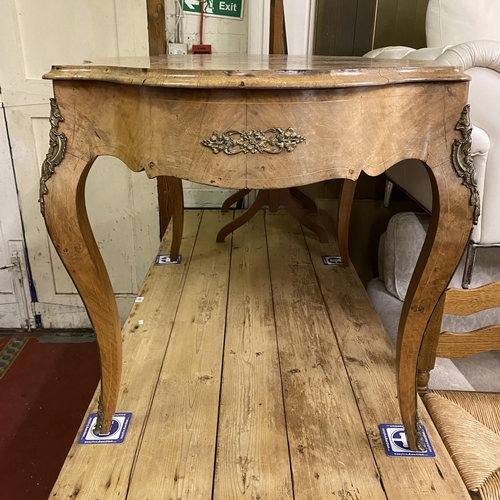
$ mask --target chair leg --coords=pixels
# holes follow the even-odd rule
[[[428,385],[430,377],[430,372],[434,369],[436,357],[436,351],[438,346],[446,297],[446,290],[436,306],[429,322],[421,345],[418,361],[417,384],[418,395],[422,396],[429,392]]]
[[[239,217],[223,227],[217,235],[216,240],[218,242],[224,242],[226,236],[247,222],[257,213],[259,209],[266,205],[269,205],[270,199],[269,190],[260,190],[253,204]]]
[[[289,189],[279,189],[279,203],[285,206],[291,215],[299,221],[303,225],[313,231],[318,237],[321,243],[328,243],[328,236],[326,232],[323,228],[313,221],[302,212],[292,197]]]
[[[303,208],[308,209],[312,213],[317,213],[317,208],[316,204],[313,199],[308,196],[299,189],[293,186],[290,190],[291,195],[296,199]]]
[[[222,228],[217,235],[216,242],[223,242],[226,236],[250,220],[263,206],[268,205],[270,213],[276,213],[280,205],[284,205],[293,217],[297,219],[300,223],[307,227],[318,235],[320,242],[324,243],[328,243],[328,236],[325,230],[305,215],[294,200],[291,193],[291,189],[281,189],[259,190],[256,198],[253,204],[239,217]],[[235,197],[244,190],[232,196]],[[307,197],[313,204],[315,203]],[[229,197],[225,204],[229,202]]]
[[[465,265],[464,268],[464,272],[462,280],[462,288],[466,289],[470,288],[472,278],[472,274],[474,266],[477,253],[477,246],[473,241],[469,241],[467,248]]]
[[[417,391],[419,396],[422,397],[429,392],[428,383],[429,385],[430,375],[430,371],[426,371],[422,370],[418,369],[417,380]]]
[[[269,189],[269,209],[270,213],[277,213],[278,209],[279,209],[280,201],[279,190],[275,189],[271,189],[270,191]]]
[[[392,194],[393,186],[394,186],[393,182],[386,178],[386,181],[384,194],[383,207],[388,208],[390,204]]]

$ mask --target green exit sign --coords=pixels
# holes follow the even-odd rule
[[[204,0],[204,15],[209,16],[236,19],[242,19],[243,15],[243,4],[244,0]],[[200,14],[200,0],[183,0],[183,11],[187,13]]]

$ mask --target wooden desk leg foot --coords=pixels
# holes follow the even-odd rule
[[[57,252],[71,277],[83,301],[96,334],[101,364],[101,396],[98,417],[97,431],[104,433],[109,432],[119,393],[122,362],[122,341],[120,324],[117,306],[110,280],[88,220],[85,204],[85,182],[93,161],[86,162],[66,153],[66,157],[44,184],[47,193],[42,197],[46,225]]]
[[[184,213],[184,206],[182,180],[169,176],[162,176],[157,178],[160,219],[160,239],[162,239],[171,220],[173,223],[173,232],[171,249],[169,258],[173,261],[177,260],[179,254],[183,231]]]
[[[425,449],[417,408],[417,381],[419,356],[421,352],[422,341],[438,302],[454,272],[469,238],[472,224],[464,222],[472,220],[472,207],[468,205],[471,193],[461,184],[461,180],[453,175],[453,167],[450,160],[446,160],[433,170],[430,176],[433,193],[433,207],[430,224],[424,244],[411,280],[403,307],[399,328],[397,347],[397,370],[399,403],[409,447],[413,450]]]
[[[343,179],[339,199],[338,214],[337,219],[338,237],[339,251],[343,267],[349,267],[348,234],[349,236],[349,225],[353,202],[357,181],[353,181],[348,179]]]

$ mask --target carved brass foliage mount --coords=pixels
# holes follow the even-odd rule
[[[93,429],[96,434],[100,434],[102,430],[102,428],[104,417],[104,411],[102,397],[102,392],[99,397],[98,404],[98,408],[96,421],[94,429]]]
[[[283,151],[292,152],[298,144],[305,141],[305,137],[298,134],[291,128],[286,129],[278,128],[269,128],[264,130],[245,130],[241,131],[231,130],[221,133],[214,131],[210,137],[201,141],[202,145],[211,148],[214,154],[221,152],[231,155],[242,153],[264,153],[277,154]]]
[[[466,105],[462,110],[461,117],[455,128],[461,132],[463,139],[456,139],[453,144],[452,149],[452,162],[457,173],[462,179],[463,184],[471,191],[470,205],[474,207],[473,218],[474,225],[478,224],[478,220],[480,213],[480,200],[477,185],[477,177],[471,153],[472,135],[472,127],[470,121],[470,105]]]
[[[45,214],[44,197],[48,192],[46,185],[46,181],[54,174],[56,166],[63,160],[66,149],[66,136],[58,131],[59,122],[64,121],[55,99],[51,97],[50,102],[51,109],[49,121],[50,122],[49,141],[49,150],[43,163],[40,181],[39,196],[40,209],[43,217]]]
[[[416,444],[419,451],[427,451],[427,447],[426,447],[423,435],[422,425],[420,419],[419,413],[417,408],[415,419],[415,426]]]

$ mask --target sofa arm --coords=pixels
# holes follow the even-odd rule
[[[487,40],[478,40],[463,43],[456,45],[451,45],[435,48],[414,49],[409,47],[399,46],[393,46],[376,49],[365,54],[364,57],[371,58],[399,59],[416,60],[434,60],[440,64],[460,67],[462,71],[466,71],[472,68],[477,67],[489,68],[500,73],[500,42]]]
[[[390,46],[373,50],[365,54],[363,57],[372,58],[395,59],[418,60],[435,60],[451,46],[447,46],[438,48],[428,48],[418,49],[402,46]]]
[[[466,71],[472,68],[478,67],[487,68],[500,73],[500,42],[487,40],[479,40],[475,41],[466,42],[456,45],[447,47],[436,59],[437,63],[459,67],[462,71]]]

